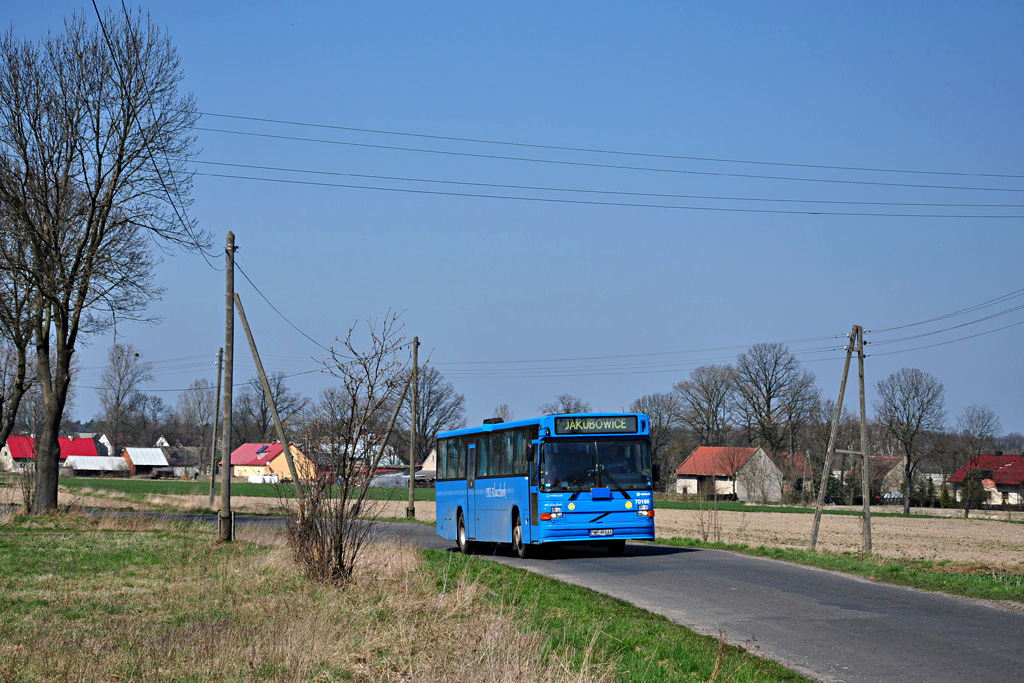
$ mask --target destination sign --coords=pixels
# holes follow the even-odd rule
[[[555,435],[610,434],[617,434],[626,433],[635,434],[638,430],[638,416],[579,417],[555,417]]]

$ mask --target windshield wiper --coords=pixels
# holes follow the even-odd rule
[[[603,465],[599,465],[600,470],[602,474],[602,480],[605,476],[612,483],[617,490],[623,494],[626,499],[632,499],[627,492],[615,479],[606,469]]]

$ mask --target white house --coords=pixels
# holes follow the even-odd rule
[[[684,495],[731,497],[741,501],[766,503],[781,501],[783,474],[762,448],[738,447],[718,447],[700,446],[677,469],[676,493]]]

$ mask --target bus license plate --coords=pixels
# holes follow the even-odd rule
[[[588,534],[592,537],[596,537],[613,536],[613,529],[607,528],[609,529],[591,529]]]

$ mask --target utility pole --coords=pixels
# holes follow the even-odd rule
[[[215,409],[213,423],[213,429],[211,437],[210,454],[210,472],[209,505],[212,510],[215,498],[215,464],[217,437],[217,430],[219,423],[221,383],[223,360],[223,346],[218,350],[217,371],[217,385],[215,396]]]
[[[853,326],[851,333],[847,335],[850,341],[845,347],[846,355],[837,403],[829,439],[821,482],[818,493],[811,535],[807,550],[815,551],[822,511],[832,464],[839,424],[841,418],[843,402],[852,354],[854,348],[857,326]]]
[[[221,507],[219,515],[219,541],[228,542],[233,540],[232,514],[230,504],[230,457],[231,447],[233,368],[234,312],[234,253],[236,249],[233,231],[227,233],[226,258],[226,302],[225,337],[224,394],[222,423],[221,466],[222,483],[221,488]]]
[[[411,406],[410,436],[409,471],[409,484],[407,518],[415,519],[415,474],[417,418],[418,383],[418,348],[419,344],[418,337],[414,337],[412,348],[412,358],[411,383],[412,387]]]
[[[863,456],[862,461],[863,544],[863,553],[865,558],[871,555],[872,551],[870,502],[869,450],[867,420],[865,401],[865,386],[864,365],[865,353],[864,328],[856,325],[858,362],[860,414],[860,445]]]
[[[286,461],[296,492],[296,499],[299,506],[299,518],[302,519],[303,514],[303,497],[298,475],[284,430],[283,425],[280,419],[260,357],[239,296],[235,292],[234,300],[241,323],[246,334],[256,367],[284,454]]]

